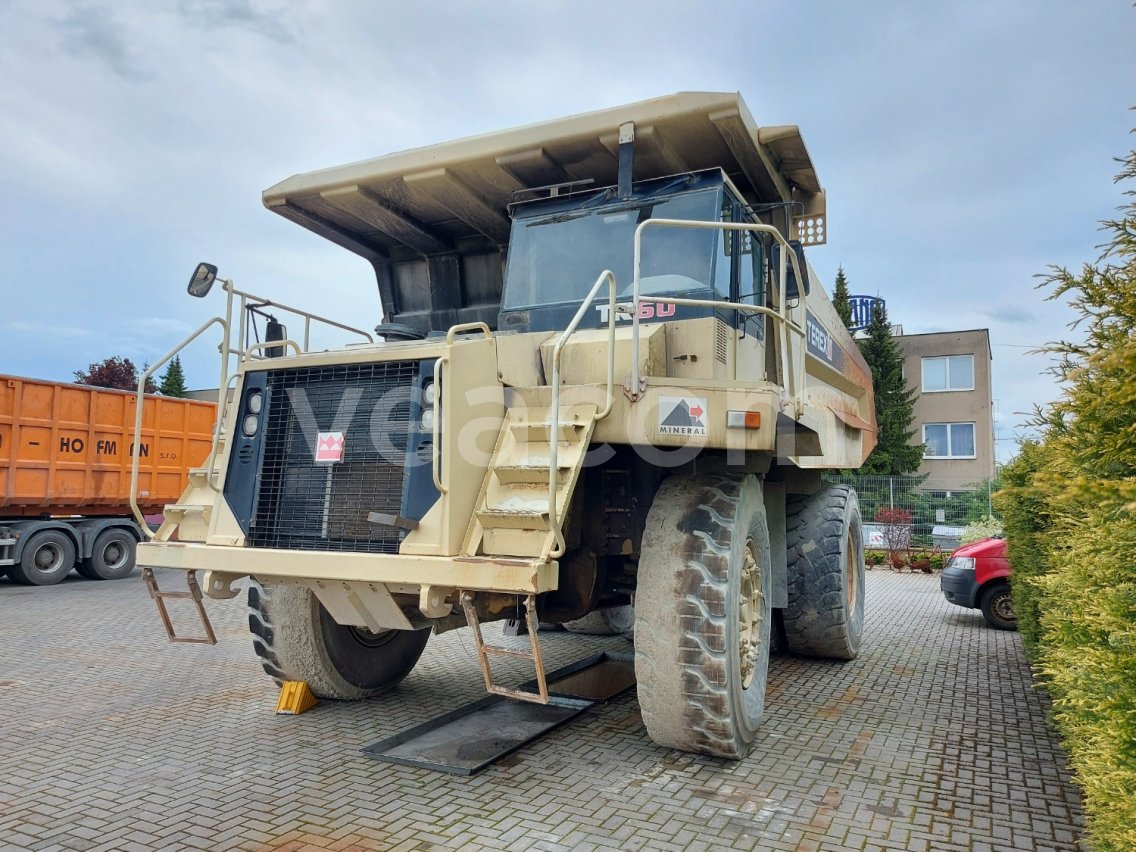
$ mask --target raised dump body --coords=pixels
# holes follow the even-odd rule
[[[249,595],[254,645],[273,679],[306,681],[319,696],[347,699],[380,695],[410,673],[431,632],[470,626],[488,691],[543,703],[548,697],[536,628],[538,621],[618,627],[613,611],[634,602],[637,686],[648,732],[660,744],[731,757],[747,752],[763,709],[769,645],[778,634],[797,652],[849,660],[859,652],[863,623],[863,541],[855,491],[822,484],[820,469],[859,467],[876,442],[870,373],[804,256],[828,235],[824,193],[797,127],[759,127],[736,93],[685,93],[295,176],[265,191],[265,206],[365,257],[374,265],[383,308],[382,340],[317,353],[274,335],[271,352],[226,344],[240,360],[232,402],[224,413],[224,442],[208,481],[192,484],[139,559],[155,569],[207,570],[205,594],[224,599],[242,574],[256,577]],[[529,625],[538,689],[519,691],[496,683],[481,623],[515,617],[522,610]],[[266,302],[221,280],[231,304],[263,310]],[[191,294],[203,295],[218,270],[204,263],[191,281]]]
[[[14,579],[39,584],[61,581],[78,561],[80,569],[94,577],[128,574],[134,564],[134,545],[142,535],[131,518],[130,489],[136,394],[118,390],[0,375],[0,571],[7,567]],[[177,499],[187,486],[187,471],[204,463],[212,445],[216,408],[214,403],[146,395],[143,406],[143,432],[138,444],[139,470],[139,503],[144,512],[157,513]]]

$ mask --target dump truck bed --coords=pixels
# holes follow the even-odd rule
[[[721,167],[750,204],[791,205],[793,217],[807,216],[812,224],[798,235],[806,244],[824,242],[824,193],[797,126],[759,127],[739,94],[688,92],[439,144],[291,177],[263,192],[266,207],[370,260],[375,267],[386,319],[410,324],[422,331],[443,329],[456,322],[483,321],[495,328],[500,300],[503,253],[509,240],[508,206],[533,188],[582,181],[592,189],[615,184],[618,177],[619,127],[633,123],[635,136],[634,181]],[[785,207],[768,213],[785,223]]]
[[[130,514],[129,493],[136,395],[126,391],[0,375],[0,513],[6,517],[74,514],[95,515]],[[216,408],[213,403],[148,395],[144,397],[142,437],[140,441],[139,503],[144,512],[159,512],[166,503],[175,503],[187,484],[187,470],[200,465],[210,452]]]

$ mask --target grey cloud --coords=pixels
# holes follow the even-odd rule
[[[250,0],[183,0],[179,5],[179,12],[189,22],[207,28],[223,28],[229,26],[240,28],[259,34],[271,40],[285,44],[292,44],[296,40],[281,21],[283,10],[268,11],[262,10]]]
[[[124,27],[113,19],[110,11],[104,7],[75,5],[64,19],[58,22],[58,27],[62,34],[64,47],[78,55],[89,57],[103,64],[118,76],[130,81],[144,81],[153,76],[141,63],[128,41]]]

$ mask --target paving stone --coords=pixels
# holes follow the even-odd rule
[[[58,849],[439,850],[443,849],[622,850],[715,850],[1078,849],[1085,819],[1063,753],[1045,721],[1046,696],[1033,686],[1018,635],[988,629],[979,614],[946,604],[936,578],[875,570],[867,576],[867,630],[860,659],[845,664],[780,656],[771,662],[766,716],[751,755],[742,761],[719,760],[656,747],[646,736],[633,692],[588,713],[471,779],[373,761],[360,753],[363,746],[482,697],[483,686],[468,630],[433,637],[419,665],[396,691],[380,700],[359,704],[324,702],[299,717],[275,717],[276,690],[253,654],[241,602],[207,602],[220,640],[216,647],[168,645],[153,605],[139,579],[96,583],[73,577],[59,586],[30,589],[0,580],[0,647],[5,648],[0,727],[5,733],[0,790],[0,850]],[[541,636],[547,666],[560,666],[603,649],[630,651],[628,640],[555,633]],[[494,666],[503,681],[516,683],[530,676],[522,661],[502,660]],[[526,637],[498,637],[499,627],[488,627],[492,641],[527,646]]]

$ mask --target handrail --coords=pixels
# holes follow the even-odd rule
[[[612,410],[614,399],[615,328],[617,287],[614,272],[605,269],[599,276],[567,328],[560,335],[552,351],[552,356],[550,420],[549,524],[556,542],[547,555],[549,558],[561,556],[567,548],[557,515],[556,498],[558,474],[558,449],[560,394],[560,357],[564,345],[577,328],[597,295],[602,284],[607,281],[609,288],[608,335],[607,406],[594,417],[597,421],[608,416]]]
[[[448,488],[442,483],[440,462],[441,458],[440,436],[441,412],[444,406],[442,395],[444,389],[441,381],[443,362],[448,362],[448,355],[443,355],[435,360],[433,371],[433,377],[435,396],[435,408],[431,431],[432,437],[432,473],[434,484],[439,494],[448,494]]]
[[[296,355],[300,355],[303,351],[300,345],[295,341],[291,339],[283,339],[281,340],[257,342],[244,349],[241,354],[241,361],[250,360],[250,357],[253,352],[263,349],[279,347],[292,347]]]
[[[151,530],[138,504],[137,495],[142,425],[146,383],[160,368],[214,324],[220,324],[224,332],[224,340],[223,347],[227,345],[230,326],[228,320],[220,317],[213,317],[203,324],[162,358],[143,372],[140,378],[136,396],[136,407],[133,440],[131,451],[131,474],[129,502],[132,511],[144,535],[152,539],[156,533]],[[223,352],[221,374],[219,386],[223,388],[227,386],[227,352]]]
[[[250,300],[256,303],[253,307],[274,307],[304,318],[305,322],[304,351],[308,350],[311,320],[362,336],[370,342],[374,342],[374,336],[365,330],[350,326],[307,311],[265,298],[249,292],[240,290],[232,286],[232,280],[223,280],[223,288],[226,292],[241,298],[242,332],[245,310]]]
[[[446,341],[448,345],[452,345],[456,334],[479,330],[483,332],[485,338],[492,339],[492,332],[489,327],[485,322],[478,321],[458,324],[450,327],[447,334]]]
[[[804,381],[803,370],[805,358],[801,358],[799,364],[794,364],[788,334],[790,330],[804,337],[806,332],[788,315],[786,269],[787,258],[791,263],[799,286],[799,297],[803,307],[807,302],[801,271],[795,252],[782,234],[773,226],[755,223],[713,222],[656,218],[645,220],[637,226],[634,237],[632,359],[628,393],[632,400],[638,399],[642,393],[639,369],[640,303],[645,302],[697,306],[707,306],[771,316],[777,322],[782,341],[782,364],[785,376],[790,385],[789,394],[799,410]],[[648,226],[674,227],[711,230],[736,230],[771,234],[784,250],[780,252],[778,275],[779,288],[778,311],[764,307],[724,301],[692,299],[676,297],[645,297],[640,294],[641,277],[642,235]]]

